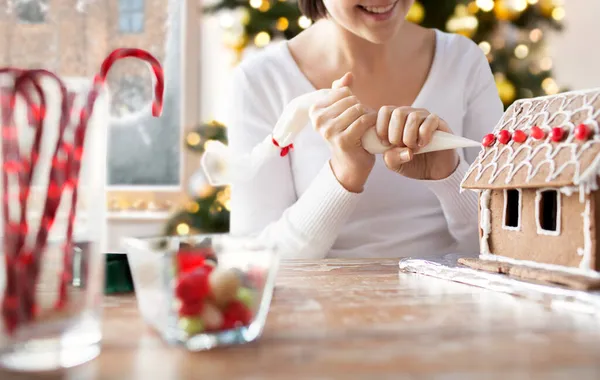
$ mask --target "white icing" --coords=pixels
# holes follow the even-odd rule
[[[578,249],[578,254],[583,257],[580,263],[579,268],[583,270],[592,270],[591,264],[592,258],[592,249],[591,226],[591,222],[590,218],[591,214],[591,209],[590,200],[588,199],[585,203],[585,208],[583,213],[581,214],[583,218],[583,227],[584,243],[584,247]]]
[[[537,233],[541,235],[554,236],[559,236],[561,229],[561,193],[555,189],[549,188],[541,188],[536,191],[535,202],[535,216],[537,229]],[[557,204],[556,227],[555,231],[546,230],[541,227],[540,216],[541,193],[548,190],[553,191],[557,191]]]
[[[505,189],[504,192],[504,204],[503,219],[502,228],[506,230],[515,231],[520,231],[521,227],[522,211],[522,190],[520,189],[516,189],[518,192],[518,222],[516,227],[508,226],[506,224],[507,198],[508,200],[507,193],[507,189]]]
[[[600,273],[589,269],[584,269],[564,266],[560,265],[552,264],[541,263],[532,261],[515,259],[491,254],[482,254],[478,257],[483,260],[502,262],[514,265],[526,266],[532,268],[549,270],[585,276],[595,278],[600,278]]]
[[[480,248],[482,253],[490,253],[488,239],[491,232],[491,212],[489,206],[490,204],[491,190],[482,190],[480,193],[480,207],[481,209],[480,226],[482,233]]]
[[[523,99],[514,103],[515,111],[511,116],[497,125],[494,132],[504,129],[514,132],[518,128],[528,133],[534,125],[533,121],[542,118],[542,122],[535,123],[546,132],[546,136],[544,142],[534,147],[530,144],[535,140],[530,137],[523,143],[517,145],[512,140],[506,145],[497,143],[493,148],[481,150],[477,162],[472,165],[465,176],[466,180],[474,171],[478,171],[475,180],[479,182],[484,172],[492,170],[488,183],[492,184],[503,172],[507,170],[505,183],[509,184],[520,169],[526,168],[527,172],[525,182],[530,182],[539,172],[544,167],[548,168],[549,173],[545,180],[546,182],[556,179],[568,166],[574,166],[573,184],[578,185],[583,182],[592,187],[600,168],[600,154],[581,174],[581,164],[580,159],[583,153],[591,147],[600,144],[600,129],[596,119],[600,117],[600,110],[594,110],[593,104],[600,95],[600,89],[572,92],[532,99]],[[589,140],[583,143],[576,141],[573,133],[576,126],[572,121],[573,116],[578,113],[587,113],[584,123],[591,129],[591,136]],[[560,116],[564,116],[565,120],[561,125],[567,135],[565,141],[558,143],[551,143],[549,122]],[[557,155],[565,150],[571,153],[564,161],[556,162]],[[583,99],[583,105],[578,108],[568,109],[570,103],[578,99]],[[531,159],[545,151],[545,157],[534,167]],[[556,102],[561,102],[557,112],[551,115],[548,110],[549,106]],[[503,155],[509,155],[504,164],[499,167],[498,160]],[[515,157],[526,155],[515,163]],[[543,100],[539,104],[535,105],[533,101]],[[487,165],[481,163],[489,159]]]

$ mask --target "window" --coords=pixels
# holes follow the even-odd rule
[[[144,0],[119,0],[119,31],[123,33],[142,33],[144,29]]]
[[[118,5],[133,5],[124,10],[137,9],[146,13],[147,26],[133,39],[118,32],[120,21],[117,17],[106,17],[106,9],[99,1],[91,2],[79,13],[61,6],[47,13],[43,33],[32,34],[29,28],[17,28],[16,7],[10,16],[0,10],[0,21],[5,25],[0,52],[0,67],[9,66],[28,68],[34,66],[50,70],[66,80],[91,83],[105,57],[114,49],[124,47],[140,48],[149,51],[160,61],[165,73],[164,109],[161,118],[153,118],[149,109],[153,94],[153,76],[145,63],[135,59],[120,60],[110,71],[108,85],[111,101],[111,113],[109,123],[108,164],[108,206],[110,220],[154,220],[168,218],[170,207],[179,207],[187,197],[188,180],[198,168],[198,156],[184,147],[182,141],[186,128],[191,129],[201,121],[198,109],[199,99],[199,31],[196,8],[198,2],[191,0],[168,0],[156,2],[152,7],[145,7],[143,0],[114,1],[114,10]],[[82,33],[67,33],[60,27],[66,22],[75,25]]]
[[[558,235],[560,231],[560,193],[556,190],[549,190],[539,190],[536,195],[536,216],[538,231],[538,233],[546,235]]]
[[[518,189],[508,189],[504,191],[504,209],[503,224],[503,228],[509,230],[519,230],[521,222],[521,206],[522,202],[521,198],[522,192]]]
[[[14,8],[17,18],[20,23],[29,24],[38,24],[46,22],[46,14],[48,10],[48,0],[31,0],[29,1],[19,1],[14,4]]]

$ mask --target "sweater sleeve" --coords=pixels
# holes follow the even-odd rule
[[[290,162],[290,155],[283,157],[276,157],[267,161],[254,178],[248,182],[240,183],[231,186],[230,212],[230,232],[235,235],[256,236],[263,242],[270,246],[275,246],[284,258],[322,258],[326,256],[338,236],[340,229],[354,209],[360,194],[350,193],[341,186],[335,177],[328,162],[324,165],[309,187],[301,196],[297,198]],[[228,128],[228,145],[234,152],[249,153],[253,147],[271,134],[279,116],[281,95],[278,90],[267,78],[260,78],[260,74],[249,76],[239,66],[234,72],[231,90],[224,110],[225,122]]]
[[[479,152],[479,148],[468,148],[463,151],[463,155],[455,172],[445,179],[437,181],[426,181],[428,186],[438,198],[448,223],[449,230],[456,241],[456,250],[461,253],[472,254],[479,252],[478,231],[478,195],[472,191],[461,191],[460,185],[470,166]],[[502,116],[503,112],[503,105],[499,97],[492,72],[485,56],[477,46],[474,44],[470,52],[474,58],[474,65],[468,74],[470,78],[465,88],[465,112],[463,118],[463,136],[480,142],[484,135],[491,132]]]

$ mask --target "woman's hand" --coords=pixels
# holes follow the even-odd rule
[[[352,80],[351,73],[334,82],[330,92],[326,97],[312,106],[309,111],[310,118],[315,128],[329,144],[332,152],[330,163],[334,174],[341,185],[349,191],[357,193],[362,191],[375,162],[375,157],[363,148],[361,140],[366,131],[376,125],[377,113],[364,107],[349,89]]]
[[[399,107],[387,106],[381,108],[378,114],[376,128],[378,136],[383,142],[392,146],[389,150],[384,153],[384,160],[387,167],[391,170],[410,178],[425,180],[438,180],[446,178],[453,173],[458,165],[458,153],[454,150],[446,150],[414,155],[414,152],[430,143],[433,135],[436,130],[452,133],[446,122],[437,116],[424,109],[419,109],[408,107]]]

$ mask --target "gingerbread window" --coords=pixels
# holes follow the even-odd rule
[[[560,234],[561,208],[561,201],[560,192],[554,189],[542,189],[537,191],[535,203],[537,230],[538,234],[557,236]]]
[[[522,197],[522,191],[519,189],[505,189],[504,192],[504,201],[503,224],[503,229],[516,231],[520,230],[521,223]]]

